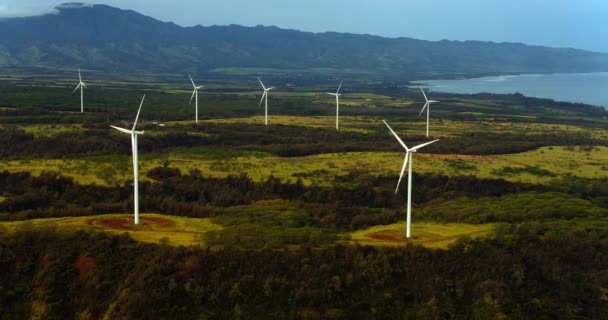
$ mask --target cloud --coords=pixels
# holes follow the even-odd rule
[[[10,18],[21,17],[38,16],[50,14],[57,14],[59,11],[55,8],[50,8],[47,6],[21,6],[16,4],[14,5],[8,4],[10,5],[0,5],[0,18]]]
[[[95,4],[85,3],[65,3],[57,6],[56,8],[61,9],[73,9],[89,7],[93,7],[94,5]]]

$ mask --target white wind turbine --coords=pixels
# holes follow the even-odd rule
[[[87,87],[83,81],[82,81],[80,69],[78,69],[79,81],[79,83],[73,91],[73,93],[80,88],[81,102],[81,113],[83,113],[83,89]]]
[[[274,87],[266,88],[259,77],[258,78],[258,79],[263,88],[264,92],[259,104],[259,108],[261,105],[263,100],[264,101],[265,99],[265,125],[268,125],[268,92],[273,89],[273,88]]]
[[[425,109],[427,110],[426,117],[427,115],[426,126],[426,137],[429,137],[429,126],[430,108],[430,104],[439,102],[441,101],[429,100],[428,99],[423,89],[421,87],[421,90],[424,96],[426,102],[425,103],[419,115],[420,116]]]
[[[134,180],[134,224],[139,224],[139,201],[138,182],[139,178],[138,171],[138,162],[137,139],[138,135],[144,134],[144,131],[135,131],[139,115],[146,95],[144,95],[140,104],[132,129],[130,130],[114,126],[110,126],[113,128],[120,131],[131,135],[132,147],[133,164]]]
[[[195,120],[197,124],[198,122],[198,90],[203,88],[205,86],[196,86],[191,76],[189,74],[189,77],[192,83],[193,87],[193,92],[189,103],[191,103],[193,98],[195,98]]]
[[[439,140],[436,140],[424,143],[411,148],[408,148],[405,144],[400,138],[384,120],[383,121],[398,141],[406,151],[406,153],[403,165],[396,189],[394,193],[397,193],[401,181],[409,158],[408,181],[407,208],[406,235],[407,238],[409,239],[411,235],[411,202],[412,180],[412,154],[418,150]]]
[[[327,94],[332,95],[336,97],[336,130],[339,130],[339,99],[340,93],[339,93],[342,83],[342,81],[341,81],[337,91],[335,92],[337,93],[331,93],[327,92]]]

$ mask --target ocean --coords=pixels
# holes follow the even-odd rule
[[[417,81],[419,85],[428,84],[432,91],[452,93],[471,94],[484,92],[501,94],[520,93],[526,96],[551,99],[561,101],[584,103],[608,108],[608,72],[591,73],[553,74],[531,74],[496,76],[458,80],[425,80]]]

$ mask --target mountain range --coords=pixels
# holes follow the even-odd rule
[[[136,12],[103,5],[86,5],[78,3],[67,3],[56,7],[55,13],[31,17],[0,19],[0,67],[30,67],[85,68],[116,72],[207,72],[223,68],[269,68],[283,70],[300,70],[314,68],[346,72],[360,72],[382,74],[415,74],[430,78],[442,75],[454,75],[579,72],[608,71],[608,54],[565,48],[553,48],[512,43],[499,43],[476,41],[427,41],[408,38],[386,38],[377,36],[329,32],[314,33],[263,26],[247,27],[237,25],[182,27],[170,22],[163,22]]]

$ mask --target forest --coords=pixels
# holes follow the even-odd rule
[[[2,239],[0,243],[0,311],[5,319],[23,319],[30,309],[45,314],[45,319],[97,319],[101,318],[158,319],[282,319],[287,318],[312,319],[606,319],[608,308],[605,286],[608,282],[608,239],[605,233],[564,223],[549,228],[541,223],[530,222],[501,229],[493,240],[461,240],[446,250],[433,250],[413,245],[399,249],[341,246],[318,248],[305,245],[295,250],[241,250],[228,248],[218,251],[192,247],[188,248],[141,244],[124,235],[111,237],[105,234],[38,232],[22,232]]]

